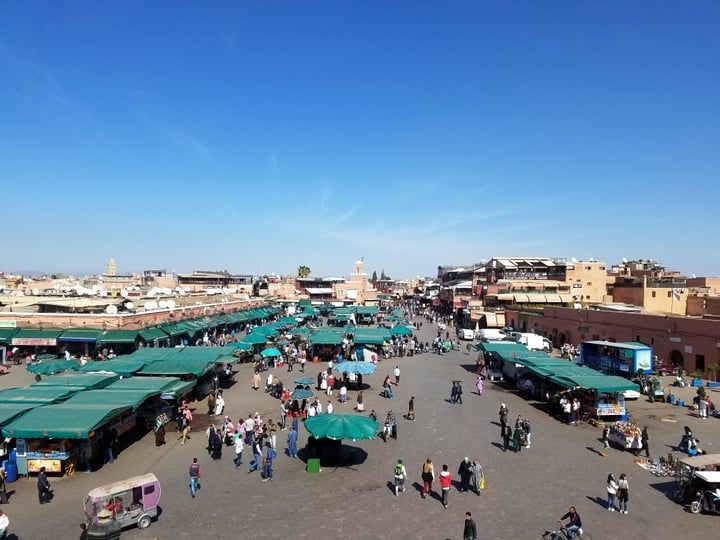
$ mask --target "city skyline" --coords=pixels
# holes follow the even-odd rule
[[[686,275],[720,276],[717,243],[720,154],[720,39],[715,28],[720,6],[703,0],[686,6],[663,0],[650,4],[557,2],[549,6],[532,2],[318,2],[308,4],[239,2],[225,6],[132,1],[107,7],[87,0],[68,5],[38,0],[5,5],[0,16],[0,175],[5,203],[0,222],[4,232],[1,270],[78,274],[103,273],[108,256],[116,258],[120,274],[158,267],[181,273],[226,269],[232,273],[294,275],[300,265],[310,266],[313,276],[348,276],[357,259],[364,258],[366,270],[398,279],[435,276],[439,264],[469,264],[505,255],[605,261],[609,266],[625,259],[651,258]]]

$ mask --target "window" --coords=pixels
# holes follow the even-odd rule
[[[586,286],[587,285],[588,286],[592,286],[592,282],[587,282]]]
[[[651,293],[651,297],[654,298],[656,297],[656,291],[652,291]]]
[[[670,298],[671,298],[672,294],[672,291],[668,291],[667,293],[667,297]]]

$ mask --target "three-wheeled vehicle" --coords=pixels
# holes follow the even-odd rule
[[[707,454],[690,457],[685,457],[677,460],[675,472],[676,485],[675,500],[680,503],[688,504],[695,500],[697,495],[699,481],[695,475],[699,472],[715,472],[720,470],[720,454]]]
[[[109,510],[112,514],[112,519],[123,528],[135,525],[142,529],[147,528],[158,514],[158,505],[161,493],[161,486],[155,475],[151,473],[141,475],[91,489],[84,498],[83,503],[86,521],[90,525],[98,522],[98,511]]]
[[[690,504],[690,512],[694,514],[702,512],[716,515],[720,515],[720,471],[696,471],[692,481],[695,485],[696,497]]]

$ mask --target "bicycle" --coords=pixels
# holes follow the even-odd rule
[[[541,538],[545,540],[571,540],[568,532],[566,526],[560,525],[558,529],[549,531],[547,530],[542,534]],[[592,537],[581,528],[575,534],[573,538],[580,540],[592,540]]]

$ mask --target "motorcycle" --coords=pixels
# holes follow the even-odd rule
[[[694,514],[702,513],[720,515],[720,497],[716,495],[716,492],[708,490],[699,490],[695,501],[691,502],[690,507],[690,512]]]

